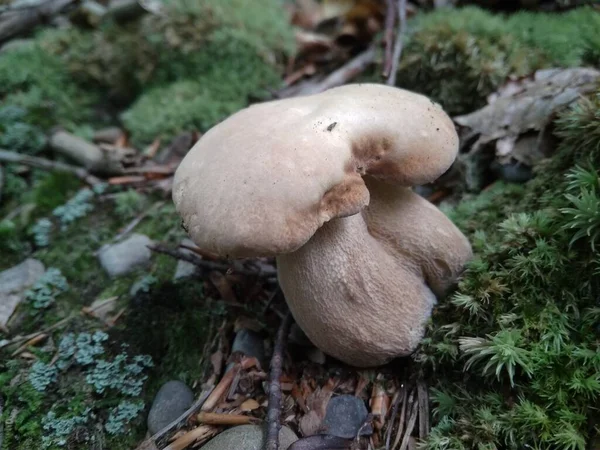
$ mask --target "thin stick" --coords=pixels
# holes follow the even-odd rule
[[[408,422],[402,442],[401,447],[400,445],[400,450],[406,450],[408,447],[410,438],[413,430],[415,426],[418,414],[418,400],[415,399],[412,405]]]
[[[314,94],[322,92],[334,87],[343,85],[363,72],[368,66],[374,62],[376,54],[376,46],[372,46],[355,57],[321,81],[317,82],[309,81],[306,83],[295,85],[289,89],[282,90],[277,97],[281,98]]]
[[[217,433],[218,429],[208,425],[202,425],[198,427],[191,430],[180,437],[163,449],[164,450],[182,450],[186,448],[191,444],[200,439],[205,439]]]
[[[280,415],[281,417],[281,410],[282,396],[280,380],[282,374],[283,354],[287,334],[292,323],[292,316],[289,311],[281,324],[277,333],[271,364],[269,382],[269,392],[268,411],[267,415],[268,421],[268,430],[267,435],[266,450],[279,450],[279,433],[281,426]]]
[[[91,185],[95,185],[101,183],[100,179],[92,175],[86,170],[83,168],[60,162],[18,153],[2,149],[0,149],[0,161],[12,163],[22,164],[46,170],[53,171],[68,172],[73,174],[87,183]]]
[[[427,387],[424,380],[420,380],[417,382],[417,386],[419,409],[419,435],[420,439],[424,439],[429,433],[430,428],[429,417],[429,399]]]
[[[260,419],[253,417],[244,415],[234,414],[224,414],[204,412],[200,412],[197,416],[198,422],[209,425],[225,425],[229,426],[234,425],[240,425],[258,423]]]
[[[391,436],[395,420],[398,414],[399,405],[400,405],[404,397],[405,386],[402,386],[399,391],[397,391],[393,400],[393,406],[392,413],[390,419],[388,423],[388,427],[386,431],[386,440],[385,449],[390,450]]]
[[[235,377],[240,370],[244,370],[258,365],[258,361],[255,357],[249,358],[244,357],[240,363],[236,363],[231,370],[225,373],[225,374],[201,407],[201,411],[209,411],[215,407],[222,397],[229,389]]]
[[[398,68],[399,62],[402,54],[403,46],[403,38],[405,33],[406,21],[406,0],[398,0],[398,7],[399,27],[397,33],[396,38],[392,60],[392,67],[387,82],[388,85],[394,86],[396,83],[396,79]]]
[[[241,275],[257,276],[263,278],[270,278],[276,275],[276,271],[268,270],[269,271],[261,270],[252,270],[240,268],[241,269],[233,269],[230,265],[213,261],[208,261],[201,259],[193,254],[185,253],[177,250],[173,250],[160,245],[151,245],[147,247],[158,253],[166,254],[175,258],[189,262],[199,267],[207,270],[230,271],[236,272]]]
[[[51,331],[63,325],[74,318],[78,316],[77,314],[73,314],[40,331],[25,336],[17,337],[0,345],[0,349],[1,349],[14,344],[18,344],[34,338],[40,335],[49,333]]]
[[[408,402],[412,401],[413,395],[412,392],[409,398],[407,403],[408,387],[405,387],[403,394],[402,407],[399,422],[398,428],[392,449],[395,450],[398,446],[404,429],[404,425],[407,408]]]
[[[392,65],[393,34],[395,21],[395,9],[394,0],[386,0],[387,8],[386,14],[385,31],[385,59],[383,71],[382,76],[387,79],[390,73]]]

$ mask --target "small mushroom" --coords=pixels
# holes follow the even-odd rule
[[[468,241],[450,220],[433,205],[414,193],[409,187],[434,181],[449,168],[458,153],[458,139],[453,123],[441,107],[424,96],[400,89],[378,84],[350,84],[313,95],[260,103],[243,109],[209,130],[188,153],[175,173],[173,200],[191,238],[201,249],[226,257],[276,256],[280,284],[296,322],[316,346],[333,357],[356,367],[376,366],[414,351],[422,337],[437,296],[442,296],[459,275],[472,252]]]

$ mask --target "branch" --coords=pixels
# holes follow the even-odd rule
[[[0,149],[0,161],[3,162],[22,164],[46,170],[72,173],[73,174],[87,183],[93,185],[101,183],[101,180],[92,175],[85,169],[68,164],[56,161],[52,161],[47,159],[18,153],[2,149]]]
[[[394,0],[386,0],[387,8],[386,15],[385,30],[385,34],[384,38],[385,42],[385,58],[384,67],[382,75],[384,78],[388,78],[392,67],[392,61],[393,35],[395,20],[395,11]]]
[[[178,250],[173,250],[160,245],[151,245],[147,247],[156,252],[165,254],[173,257],[193,264],[203,269],[207,270],[230,271],[235,272],[241,275],[256,276],[263,278],[270,278],[276,275],[276,271],[256,269],[234,268],[227,264],[218,262],[204,260],[192,254],[185,253]]]
[[[368,66],[374,62],[376,54],[376,50],[375,46],[371,46],[370,48],[361,53],[341,67],[322,80],[317,82],[310,80],[305,83],[296,85],[288,89],[283,90],[278,93],[277,97],[282,98],[297,96],[316,94],[327,90],[331,88],[343,85],[363,72]]]
[[[406,16],[407,0],[398,0],[398,6],[399,28],[396,37],[392,61],[392,67],[387,82],[388,85],[393,86],[395,85],[399,62],[402,54],[403,46],[403,38],[405,33],[406,23]]]
[[[268,423],[266,450],[279,450],[279,433],[281,426],[280,419],[282,398],[280,380],[282,373],[283,352],[285,345],[285,340],[292,322],[292,316],[289,311],[281,324],[277,333],[273,354],[271,361],[271,368],[269,380],[269,395],[267,419]]]

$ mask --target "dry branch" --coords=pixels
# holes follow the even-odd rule
[[[270,270],[256,269],[234,268],[227,264],[213,261],[208,261],[200,258],[192,254],[185,253],[178,250],[170,249],[160,245],[152,245],[148,247],[154,252],[165,254],[173,257],[193,264],[205,270],[215,270],[228,272],[228,271],[237,273],[241,275],[256,276],[263,278],[270,278],[276,276],[276,271]]]
[[[385,43],[385,53],[384,66],[382,76],[387,79],[389,76],[392,66],[392,59],[393,39],[395,19],[395,9],[394,0],[386,0],[387,11],[386,12],[385,33],[384,37]]]
[[[277,97],[282,98],[297,96],[316,94],[327,90],[331,88],[343,85],[357,76],[365,70],[370,65],[374,62],[376,54],[376,46],[372,46],[364,51],[335,71],[330,74],[324,79],[319,81],[309,80],[304,83],[300,83],[289,88],[284,89],[277,94]]]
[[[396,37],[392,59],[392,67],[387,82],[388,85],[393,86],[396,84],[396,80],[399,62],[402,54],[403,46],[403,41],[406,25],[406,16],[407,0],[398,0],[398,11],[399,25]]]
[[[259,419],[254,417],[244,415],[234,414],[227,414],[211,413],[202,411],[197,415],[197,419],[199,423],[210,425],[221,425],[230,426],[239,425],[259,423]]]
[[[18,153],[2,149],[0,149],[0,161],[12,163],[22,164],[46,170],[72,173],[73,174],[87,183],[91,185],[95,185],[101,183],[101,180],[90,174],[86,169],[79,167],[56,161],[52,161],[47,159]]]
[[[269,396],[267,417],[268,423],[266,450],[279,450],[279,433],[281,426],[281,408],[282,398],[280,378],[282,374],[283,354],[286,338],[292,322],[292,314],[289,312],[281,323],[277,334],[271,362],[269,382]]]

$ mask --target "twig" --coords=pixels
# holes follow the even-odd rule
[[[101,183],[100,179],[90,174],[86,169],[57,161],[52,161],[47,159],[18,153],[2,149],[0,149],[0,161],[13,163],[22,164],[46,170],[51,170],[71,173],[91,185],[95,185]]]
[[[189,262],[201,268],[206,270],[231,271],[236,272],[241,275],[257,276],[263,278],[270,278],[277,275],[275,270],[263,270],[259,269],[255,270],[251,270],[242,268],[236,269],[227,264],[212,261],[208,261],[201,259],[193,254],[185,253],[177,250],[173,250],[160,245],[151,245],[147,247],[156,252],[165,254],[181,260]]]
[[[412,405],[408,422],[400,448],[400,450],[406,450],[408,447],[410,438],[413,430],[415,426],[418,414],[418,400],[415,399]]]
[[[386,431],[386,440],[385,449],[390,450],[391,436],[395,420],[398,414],[399,405],[401,404],[403,399],[404,399],[406,387],[402,386],[400,390],[396,392],[395,397],[393,400],[393,406],[392,413],[390,419],[388,423],[388,427]]]
[[[40,335],[49,333],[51,331],[63,325],[77,316],[77,314],[73,314],[69,316],[42,330],[41,331],[29,334],[30,335],[16,337],[9,341],[4,342],[0,345],[0,349],[4,348],[8,346],[21,343],[35,338]]]
[[[376,47],[372,46],[354,58],[319,82],[310,81],[296,85],[289,89],[285,89],[279,92],[278,98],[316,94],[327,90],[331,88],[343,85],[360,74],[375,60],[376,52]]]
[[[384,41],[385,39],[385,58],[383,71],[382,76],[387,79],[390,73],[392,65],[393,34],[395,21],[395,9],[394,0],[386,0],[387,9],[386,13],[385,32]]]
[[[405,33],[406,21],[406,0],[398,0],[398,9],[399,25],[396,38],[392,60],[392,67],[387,82],[388,85],[394,86],[396,82],[397,71],[403,48],[403,38]]]
[[[249,416],[236,414],[224,414],[204,412],[200,412],[197,416],[197,421],[204,424],[213,425],[236,425],[253,424],[261,421],[257,418]]]
[[[186,448],[191,444],[195,442],[200,439],[205,439],[210,437],[218,432],[218,429],[208,425],[202,425],[198,427],[191,430],[168,445],[162,450],[182,450]]]
[[[38,343],[44,339],[48,337],[48,335],[44,333],[42,333],[30,339],[14,351],[11,355],[12,358],[25,350],[30,346],[34,345]]]
[[[258,360],[254,357],[249,358],[245,357],[240,362],[235,364],[232,369],[225,373],[225,374],[201,407],[201,411],[209,411],[214,408],[222,397],[229,389],[235,377],[241,369],[242,371],[255,366],[259,366]]]
[[[165,201],[156,202],[149,208],[132,220],[118,235],[113,238],[113,242],[117,242],[130,232],[146,217],[152,212],[159,207],[163,205]]]
[[[403,393],[402,408],[400,416],[398,428],[392,449],[395,450],[398,446],[403,433],[406,414],[407,408],[408,403],[411,402],[414,394],[412,392],[409,398],[407,403],[407,397],[409,389],[406,386]]]
[[[269,382],[269,394],[267,418],[268,424],[266,450],[279,450],[279,434],[281,426],[281,420],[280,422],[282,397],[280,379],[282,374],[283,354],[286,338],[292,322],[292,316],[289,311],[281,324],[277,333],[271,362]]]
[[[427,387],[424,380],[419,380],[417,383],[417,387],[419,410],[419,435],[420,439],[424,439],[428,435],[430,427],[429,420],[429,400]]]

